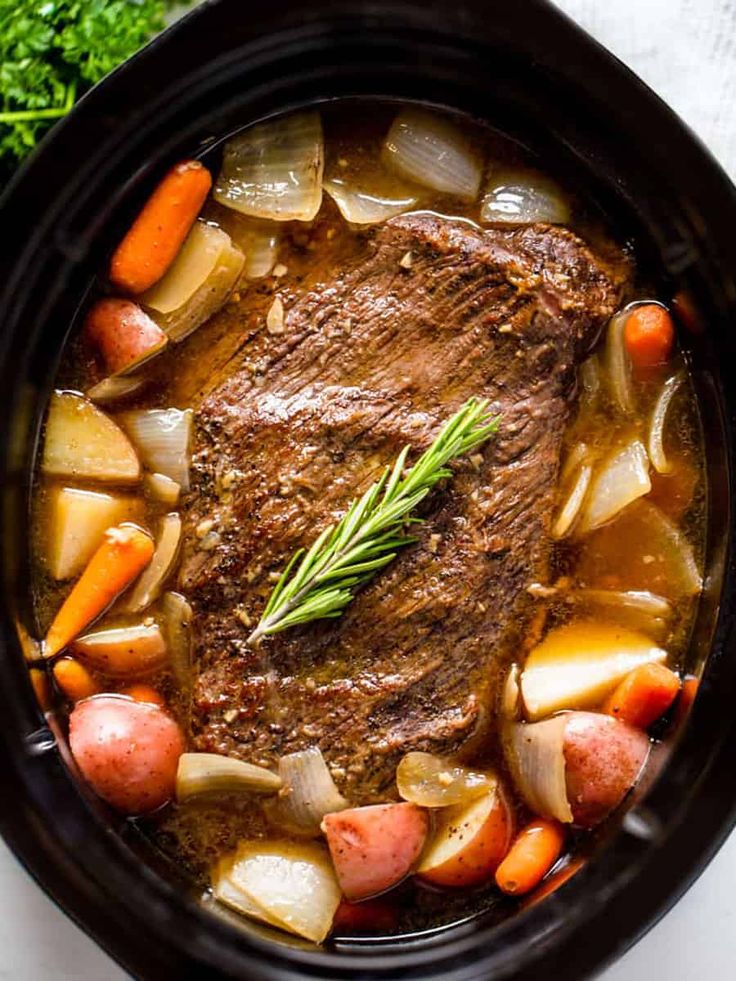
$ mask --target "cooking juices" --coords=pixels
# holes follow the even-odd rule
[[[365,120],[341,106],[279,118],[242,131],[224,144],[221,158],[177,163],[162,180],[99,277],[98,288],[64,357],[47,417],[34,498],[35,597],[40,643],[31,671],[41,699],[68,714],[71,752],[92,791],[131,820],[217,910],[319,943],[349,935],[384,936],[451,922],[485,907],[505,913],[570,877],[590,850],[591,831],[620,806],[645,767],[652,737],[667,738],[674,715],[694,693],[694,679],[683,679],[690,628],[701,587],[704,473],[696,403],[666,301],[637,289],[634,260],[610,242],[593,212],[501,137],[465,120],[412,107],[375,106]]]

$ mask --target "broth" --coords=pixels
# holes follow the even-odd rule
[[[184,515],[186,568],[236,541],[241,529],[220,520],[244,474],[236,468],[211,469],[210,456],[230,448],[196,436],[189,493],[171,482],[171,465],[181,466],[181,450],[154,448],[136,428],[151,409],[200,413],[235,365],[250,374],[255,405],[274,373],[273,349],[284,340],[290,312],[333,283],[336,270],[355,270],[392,212],[467,222],[470,229],[537,228],[531,219],[566,225],[594,248],[604,270],[630,261],[609,239],[593,204],[576,200],[517,146],[495,132],[464,120],[408,113],[410,138],[428,127],[432,153],[420,158],[427,172],[407,176],[407,161],[392,163],[386,137],[402,107],[377,105],[357,119],[354,108],[337,105],[323,111],[325,195],[309,221],[247,216],[209,194],[200,215],[208,229],[221,228],[246,253],[246,266],[202,324],[176,344],[184,310],[201,287],[216,293],[216,257],[203,278],[184,270],[186,300],[168,312],[160,295],[143,292],[143,309],[170,337],[166,351],[116,379],[141,379],[141,387],[96,406],[126,434],[145,466],[129,480],[80,470],[68,420],[61,428],[61,452],[73,460],[49,465],[50,429],[33,496],[34,599],[39,637],[44,637],[110,524],[133,523],[160,539],[165,519],[175,540],[177,514]],[[451,761],[493,776],[486,788],[519,831],[535,814],[510,757],[511,729],[556,717],[559,712],[600,712],[628,671],[603,665],[611,647],[630,667],[662,661],[682,675],[699,592],[705,527],[705,470],[697,406],[684,355],[676,348],[658,363],[636,368],[622,333],[637,310],[662,305],[629,278],[621,309],[577,368],[579,399],[573,395],[560,453],[559,479],[544,546],[549,571],[544,581],[528,581],[521,635],[496,653],[497,671],[484,711],[496,718],[488,738],[460,748]],[[95,692],[128,694],[144,701],[158,694],[184,734],[188,751],[222,751],[209,726],[242,725],[238,708],[221,708],[215,696],[204,713],[201,671],[211,670],[211,652],[200,650],[201,663],[183,664],[189,601],[197,639],[213,596],[232,607],[225,636],[242,652],[286,559],[274,569],[250,567],[246,600],[241,580],[222,574],[192,596],[174,558],[149,596],[140,598],[138,584],[111,598],[49,657],[33,664],[37,682],[43,669],[66,712]],[[145,814],[130,812],[154,847],[209,895],[214,867],[241,844],[267,839],[313,848],[270,817],[261,795],[231,791],[195,797]],[[442,883],[437,875],[400,877],[393,889],[375,888],[360,910],[341,914],[331,936],[399,934],[450,923],[485,907],[504,915],[529,899],[499,893],[490,859],[483,875],[466,885]],[[76,420],[110,370],[88,329],[74,333],[56,379],[60,395],[50,411],[59,413],[62,399]],[[576,823],[542,885],[590,852],[596,835]],[[355,800],[362,777],[334,764],[331,774],[348,804],[377,804],[371,795]],[[335,648],[326,666],[315,665],[312,691],[350,666],[351,653]],[[271,639],[266,637],[252,663],[273,697]],[[462,197],[436,187],[443,179],[472,182],[475,165],[484,188]],[[103,652],[78,637],[102,630],[122,630]],[[651,423],[667,384],[675,391],[663,415],[661,446]],[[280,168],[276,129],[264,144],[262,168]],[[274,770],[274,759],[254,743],[241,759]],[[344,368],[339,383],[346,388],[364,385],[364,370]],[[672,697],[657,718],[657,738],[669,738]],[[324,320],[345,339],[357,325],[330,315]],[[355,219],[384,208],[388,217],[365,224],[347,221],[338,204]],[[311,490],[292,486],[288,475],[279,493],[284,501]],[[101,273],[98,295],[126,295]],[[408,250],[395,275],[411,274],[418,257]],[[443,809],[432,807],[428,840],[438,833]],[[283,727],[283,709],[271,701],[270,727]],[[419,352],[406,371],[420,373],[430,370]],[[208,500],[212,517],[201,519],[195,497]],[[187,417],[171,414],[169,428],[188,426]],[[380,799],[392,804],[400,798],[392,785]],[[316,368],[330,383],[332,366],[327,360]],[[591,663],[604,680],[585,682]],[[81,432],[90,435],[100,419],[91,417]],[[255,152],[251,146],[240,162],[246,171]],[[534,275],[543,276],[546,259],[538,257]],[[194,265],[208,266],[204,245]],[[542,658],[548,675],[533,675]],[[473,486],[465,468],[458,484]],[[136,661],[145,646],[148,668]],[[251,194],[244,178],[237,195]],[[222,706],[231,704],[223,681]],[[79,662],[84,670],[83,683],[74,673]],[[275,193],[271,209],[285,206]],[[216,174],[222,162],[205,161]]]

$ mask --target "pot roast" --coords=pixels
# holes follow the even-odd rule
[[[195,748],[273,766],[281,754],[319,745],[341,790],[356,804],[386,798],[400,756],[411,749],[463,755],[476,752],[493,724],[492,696],[505,669],[533,633],[533,604],[526,587],[547,576],[561,441],[576,398],[576,370],[624,294],[629,272],[622,254],[600,256],[568,229],[541,225],[481,231],[471,224],[426,213],[393,219],[365,238],[352,262],[324,272],[296,301],[275,308],[253,342],[243,344],[216,373],[217,380],[198,405],[194,482],[187,509],[181,584],[195,608],[197,677],[192,698],[192,737]],[[361,591],[339,620],[314,623],[267,638],[256,650],[246,644],[278,575],[297,548],[310,545],[409,443],[412,459],[429,446],[444,421],[472,395],[488,397],[501,418],[499,432],[477,453],[454,464],[455,476],[426,501],[417,541]]]

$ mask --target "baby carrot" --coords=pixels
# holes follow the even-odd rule
[[[165,700],[159,692],[151,686],[143,684],[134,684],[121,690],[120,694],[126,695],[139,702],[143,702],[157,705],[164,709],[166,705]]]
[[[76,702],[98,693],[100,690],[95,680],[88,670],[79,662],[70,657],[65,657],[58,660],[54,665],[52,669],[56,683],[63,693],[72,701]]]
[[[644,304],[635,308],[628,317],[624,326],[624,343],[628,354],[635,368],[650,368],[667,361],[672,352],[675,333],[673,323],[669,313],[662,307],[656,304]]]
[[[664,714],[673,703],[681,687],[680,678],[672,671],[660,664],[655,663],[640,666],[627,675],[605,702],[603,708],[605,713],[638,728],[645,729]]]
[[[102,543],[92,557],[81,576],[58,612],[48,632],[44,646],[44,654],[48,657],[53,656],[64,648],[85,628],[103,612],[113,601],[137,576],[150,561],[153,554],[154,546],[151,536],[133,524],[123,524],[107,530]]]
[[[116,285],[135,294],[142,293],[162,277],[177,255],[201,208],[212,184],[211,174],[198,160],[186,160],[175,165],[160,182],[113,255],[110,270],[110,279]]]
[[[543,878],[557,860],[563,847],[565,834],[561,825],[557,822],[545,819],[536,819],[522,829],[496,871],[495,877],[498,887],[505,893],[511,895],[522,895],[532,890]]]

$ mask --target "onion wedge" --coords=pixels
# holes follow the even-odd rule
[[[495,778],[457,765],[446,759],[426,752],[410,752],[404,756],[397,767],[396,780],[400,796],[405,800],[423,807],[433,808],[465,803],[491,791],[496,785]]]
[[[568,720],[567,713],[541,722],[530,724],[518,723],[507,725],[505,735],[505,745],[508,763],[523,798],[531,810],[540,816],[553,817],[564,823],[572,823],[573,816],[567,794],[564,750],[565,730]]]
[[[184,492],[189,490],[190,445],[193,420],[192,409],[182,410],[170,408],[136,410],[123,413],[118,417],[137,449],[145,466],[152,472],[163,474],[179,484]]]
[[[651,489],[651,481],[649,475],[649,460],[646,450],[640,440],[633,439],[622,447],[615,450],[605,459],[599,465],[590,485],[581,514],[577,530],[578,534],[585,534],[607,523],[626,507],[639,498],[649,493]]]
[[[302,112],[252,126],[225,144],[222,169],[214,187],[213,196],[218,203],[252,217],[281,221],[295,220],[312,221],[321,206],[324,157],[321,120],[317,112]]]
[[[684,376],[683,372],[678,372],[665,382],[653,410],[650,422],[647,444],[648,453],[653,466],[659,474],[668,474],[672,472],[673,468],[664,451],[664,431],[668,411],[672,400],[684,382]]]
[[[72,653],[94,669],[112,677],[142,677],[158,671],[166,665],[168,658],[167,646],[159,626],[154,624],[137,624],[95,631],[78,638],[71,645]]]
[[[271,822],[295,834],[313,836],[319,834],[321,821],[326,814],[342,810],[349,806],[337,789],[319,748],[312,747],[307,750],[297,752],[281,757],[279,764],[279,774],[283,782],[283,788],[277,800],[268,805],[267,814]]]
[[[212,753],[184,753],[179,759],[176,781],[176,799],[181,803],[193,797],[208,794],[241,792],[264,793],[276,793],[282,786],[281,778],[269,770],[243,761]]]
[[[169,653],[171,670],[180,689],[185,692],[190,691],[192,680],[191,646],[192,648],[191,627],[193,612],[191,606],[183,596],[175,592],[166,592],[162,599],[163,627]]]
[[[634,403],[631,380],[631,372],[630,365],[624,342],[624,327],[634,305],[629,305],[613,316],[609,323],[607,330],[604,357],[604,369],[611,396],[618,409],[626,415],[630,415],[633,411]]]
[[[181,538],[182,524],[179,514],[171,512],[162,519],[159,534],[156,540],[155,549],[151,562],[143,572],[125,602],[125,610],[136,613],[145,609],[159,596],[168,577],[172,571],[178,555]]]
[[[482,174],[482,161],[463,133],[450,122],[427,110],[411,108],[400,112],[393,123],[383,145],[382,158],[387,166],[402,177],[439,192],[447,193],[467,201],[474,201],[478,196]]]

